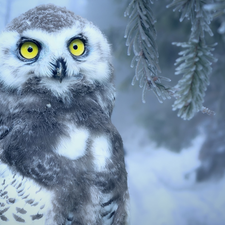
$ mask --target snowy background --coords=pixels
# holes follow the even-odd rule
[[[127,19],[122,16],[128,1],[106,0],[34,0],[30,1],[24,0],[2,0],[0,11],[0,25],[1,31],[10,20],[31,8],[40,4],[53,3],[60,6],[64,6],[74,12],[94,22],[106,35],[112,45],[113,57],[115,69],[115,81],[117,89],[117,100],[112,120],[123,138],[126,155],[126,162],[128,174],[131,203],[131,225],[225,225],[225,180],[223,174],[225,159],[223,153],[224,145],[216,146],[219,142],[214,137],[217,132],[206,132],[211,127],[218,132],[217,123],[220,117],[224,118],[224,112],[217,117],[211,118],[202,114],[197,115],[192,121],[182,121],[171,109],[172,101],[168,101],[161,105],[151,92],[147,93],[146,104],[141,104],[141,91],[138,87],[130,85],[134,72],[129,66],[131,58],[126,56],[125,41],[123,37]],[[190,26],[187,24],[181,25],[176,14],[172,15],[172,10],[167,10],[166,5],[171,1],[167,0],[159,0],[155,6],[155,15],[158,21],[157,29],[160,59],[159,60],[163,75],[171,78],[174,85],[177,79],[174,75],[174,69],[173,65],[179,49],[171,45],[171,41],[186,41]],[[215,110],[221,108],[215,96],[220,96],[220,101],[224,102],[224,92],[218,84],[212,82],[212,86],[207,95],[206,101]],[[224,126],[219,130],[220,140],[225,140]],[[224,56],[224,42],[222,46],[216,54]],[[220,37],[216,33],[215,37],[220,41]],[[214,78],[221,82],[222,78],[218,77]]]

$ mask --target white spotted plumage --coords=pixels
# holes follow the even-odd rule
[[[96,171],[102,172],[105,168],[106,170],[107,160],[110,160],[112,153],[112,147],[110,141],[109,141],[107,136],[103,135],[98,137],[93,138],[92,149],[91,149],[93,156],[94,160],[93,161]]]
[[[85,155],[85,154],[87,147],[88,142],[90,135],[87,129],[82,128],[78,129],[75,126],[67,125],[68,129],[67,127],[68,136],[64,137],[61,139],[60,139],[58,144],[57,145],[56,150],[57,154],[61,155],[68,158],[72,160],[75,160]]]
[[[38,225],[51,224],[51,217],[54,217],[53,207],[51,202],[54,197],[54,193],[50,191],[43,187],[40,187],[35,181],[26,178],[22,176],[15,171],[10,170],[7,166],[1,163],[0,167],[1,171],[0,184],[1,188],[0,193],[0,200],[1,224],[4,225],[8,224],[12,225],[26,222],[26,225]]]

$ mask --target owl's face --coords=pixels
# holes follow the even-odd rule
[[[87,81],[92,83],[97,82],[102,83],[107,82],[111,82],[112,78],[112,71],[110,61],[110,48],[103,34],[90,22],[73,14],[65,9],[51,5],[37,7],[29,11],[12,21],[0,36],[0,81],[6,89],[21,91],[25,87],[29,80],[38,79],[37,85],[39,89],[42,87],[51,91],[56,96],[66,95],[73,86],[77,83]]]

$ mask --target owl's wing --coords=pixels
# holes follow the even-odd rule
[[[13,170],[9,168],[7,164],[5,164],[0,161],[0,225],[12,224],[17,225],[23,223],[35,225],[44,225],[48,218],[51,217],[51,200],[53,196],[52,192],[41,186],[30,178],[25,178],[20,174]]]
[[[11,129],[10,128],[10,124],[7,124],[6,120],[7,120],[5,115],[3,114],[5,113],[0,112],[0,164],[1,162],[2,154],[3,150],[2,146],[3,144],[3,139],[9,134]],[[0,103],[0,107],[1,109],[1,105]]]
[[[2,143],[3,139],[9,134],[10,130],[9,126],[5,125],[3,122],[3,116],[0,116],[0,162],[1,164],[2,151],[3,153]]]
[[[1,99],[0,102],[0,142],[3,139],[9,134],[10,130],[10,126],[9,121],[10,121],[9,117],[11,117],[9,112],[9,108],[4,106],[3,102],[4,100],[5,99]],[[1,153],[1,148],[0,151]]]
[[[114,196],[106,202],[105,202],[101,204],[102,210],[100,211],[102,211],[101,215],[102,219],[102,224],[106,225],[117,224],[119,223],[113,223],[115,215],[121,212],[120,212],[119,205],[122,204],[117,202],[118,196]]]
[[[0,225],[9,224],[19,224],[23,223],[35,225],[44,225],[46,220],[50,217],[51,206],[50,204],[52,196],[52,193],[45,188],[40,186],[37,182],[29,178],[26,178],[19,173],[1,160],[0,157]],[[4,140],[10,132],[11,130],[9,126],[3,125],[3,120],[4,119],[0,118],[0,142]],[[1,145],[0,147],[0,155],[3,150]]]

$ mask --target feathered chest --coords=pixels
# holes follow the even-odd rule
[[[75,224],[79,222],[81,224],[111,224],[120,201],[122,201],[127,189],[126,182],[126,173],[124,165],[122,143],[120,136],[111,123],[110,118],[103,111],[97,102],[93,100],[83,101],[78,101],[69,106],[61,106],[61,102],[51,102],[43,100],[43,101],[29,106],[18,103],[14,108],[11,108],[8,114],[2,117],[2,124],[7,124],[8,128],[8,134],[1,141],[2,150],[1,155],[2,165],[6,165],[16,171],[17,177],[23,181],[21,185],[28,194],[34,195],[39,192],[36,187],[40,187],[42,191],[40,191],[41,199],[37,207],[41,207],[41,202],[44,198],[44,203],[51,202],[42,214],[50,216],[50,212],[54,212],[51,216],[51,221],[57,221],[57,224]],[[15,186],[11,185],[10,193],[16,193],[20,192],[20,183]],[[18,202],[27,203],[21,196],[17,194]],[[41,208],[36,208],[36,215],[36,219],[41,213]],[[32,192],[27,191],[30,185],[34,188]],[[16,210],[20,205],[14,205],[11,209]],[[93,211],[88,218],[85,214],[90,211]],[[6,187],[2,184],[1,191]],[[47,217],[43,216],[45,222]],[[48,194],[48,198],[44,197]]]
[[[101,107],[94,101],[90,99],[81,101],[74,101],[74,104],[65,105],[60,102],[52,102],[43,99],[43,101],[28,105],[17,104],[9,115],[5,116],[3,123],[8,125],[9,133],[2,141],[4,148],[2,155],[2,160],[17,168],[23,175],[35,177],[41,182],[44,181],[47,186],[52,185],[58,180],[57,176],[61,173],[61,166],[65,164],[73,168],[80,162],[88,164],[84,166],[79,165],[82,169],[89,170],[94,170],[101,171],[106,165],[106,161],[110,159],[113,154],[112,140],[112,135],[116,135],[120,138],[117,133],[111,134],[114,130],[109,117],[103,112]]]

